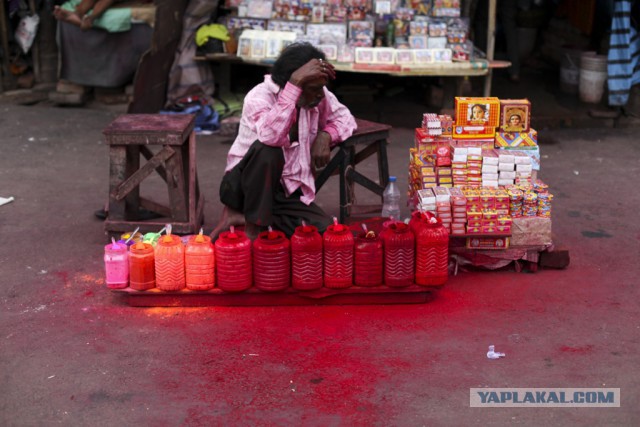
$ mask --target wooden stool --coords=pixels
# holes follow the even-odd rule
[[[356,119],[357,129],[354,134],[340,145],[327,166],[321,172],[315,181],[316,193],[320,189],[331,175],[337,171],[339,175],[340,207],[340,221],[342,224],[347,217],[354,214],[381,213],[382,203],[378,205],[354,205],[353,195],[354,184],[358,184],[380,196],[381,200],[389,178],[387,153],[386,148],[388,141],[391,126],[359,119]],[[375,153],[377,155],[378,165],[378,180],[379,184],[356,171],[356,165]]]
[[[130,232],[139,226],[142,233],[159,231],[166,223],[171,223],[174,234],[195,234],[203,222],[204,197],[200,193],[196,170],[196,142],[194,130],[195,115],[132,114],[120,116],[103,130],[109,149],[110,164],[108,217],[105,222],[105,232]],[[167,184],[170,206],[167,207],[140,196],[140,184],[155,170]],[[139,216],[140,207],[156,213],[164,217],[153,220],[142,220]],[[149,147],[151,145],[163,146],[155,154]],[[140,153],[148,161],[140,168]]]

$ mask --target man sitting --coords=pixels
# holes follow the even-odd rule
[[[336,76],[334,67],[326,61],[323,52],[308,43],[298,43],[285,48],[273,66],[272,73],[246,95],[238,135],[228,154],[225,172],[220,188],[220,200],[225,205],[221,220],[211,234],[213,240],[231,225],[246,224],[247,233],[251,238],[268,226],[281,230],[290,236],[302,221],[315,226],[322,232],[332,221],[315,202],[314,168],[325,167],[329,160],[331,148],[351,136],[356,128],[355,119],[346,107],[324,86]]]

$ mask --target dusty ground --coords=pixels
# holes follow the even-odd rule
[[[106,289],[103,278],[103,223],[93,216],[107,196],[108,157],[101,131],[115,116],[115,112],[43,107],[20,107],[0,104],[0,197],[15,196],[15,202],[0,207],[0,266],[0,425],[304,425],[327,426],[352,425],[637,425],[640,421],[637,369],[640,350],[640,299],[637,285],[640,231],[637,214],[640,198],[637,188],[640,151],[635,130],[596,129],[541,131],[542,176],[554,192],[553,217],[556,240],[571,249],[571,266],[566,270],[544,270],[537,273],[462,271],[427,304],[394,306],[267,307],[244,308],[132,308]],[[620,387],[622,400],[621,408],[525,409],[469,409],[469,387]],[[200,183],[207,199],[205,228],[211,228],[221,209],[215,198],[228,144],[215,137],[198,137]],[[391,171],[406,185],[407,149],[412,143],[412,129],[396,128],[390,145]],[[319,200],[328,211],[337,213],[336,181],[329,181]],[[494,362],[484,356],[490,343],[508,356]],[[163,198],[152,182],[146,191]]]

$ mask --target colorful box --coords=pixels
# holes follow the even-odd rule
[[[439,166],[447,166],[451,165],[451,146],[447,144],[442,144],[436,147],[436,154],[437,158],[436,163]]]
[[[435,138],[429,135],[427,130],[423,128],[416,128],[415,131],[414,142],[414,146],[418,151],[423,152],[434,153],[436,148]]]
[[[478,125],[476,126],[455,126],[453,130],[453,135],[452,135],[454,139],[479,139],[494,138],[496,133],[496,128],[491,126]]]
[[[503,132],[527,132],[530,128],[530,118],[531,104],[528,99],[500,99],[500,106],[501,114],[500,127]]]
[[[492,226],[484,225],[480,228],[482,229],[482,234],[496,234],[496,230],[495,226]]]
[[[530,129],[526,132],[510,132],[498,131],[495,136],[495,148],[502,148],[525,149],[537,147],[537,131],[534,129]]]
[[[441,123],[442,135],[452,135],[453,129],[453,118],[449,115],[439,115],[440,121]]]
[[[496,128],[500,125],[500,100],[496,97],[455,97],[455,106],[456,126],[488,126]]]
[[[451,143],[452,147],[457,148],[463,148],[478,147],[483,150],[495,148],[495,136],[490,138],[485,138],[463,139],[454,139]]]
[[[467,238],[466,247],[470,249],[500,250],[507,249],[509,246],[509,237],[471,237]]]
[[[511,225],[507,225],[501,226],[499,225],[494,228],[496,228],[496,232],[500,234],[511,234]]]

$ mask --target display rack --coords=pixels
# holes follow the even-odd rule
[[[482,59],[470,61],[433,64],[421,67],[415,66],[403,67],[345,63],[332,62],[336,70],[340,72],[371,74],[381,74],[399,77],[442,77],[489,76],[492,69],[497,68],[506,68],[510,66],[510,61],[490,61]],[[224,95],[229,93],[231,85],[231,76],[230,65],[235,64],[243,64],[256,66],[269,67],[273,65],[274,60],[256,60],[244,59],[233,54],[220,53],[216,54],[210,54],[194,57],[197,62],[210,62],[217,65],[215,72],[217,81],[220,86],[220,94]],[[491,89],[490,81],[484,88],[484,96],[489,96]]]
[[[492,84],[492,70],[496,68],[507,68],[512,64],[507,61],[494,61],[496,14],[497,0],[489,0],[488,5],[487,48],[486,59],[477,59],[469,61],[442,63],[435,63],[422,66],[412,66],[404,67],[332,62],[337,71],[342,72],[372,74],[381,74],[398,77],[445,77],[445,91],[451,96],[460,94],[463,77],[484,77],[483,96],[490,96]],[[195,61],[205,61],[216,65],[215,72],[216,80],[219,84],[219,95],[224,96],[230,92],[231,82],[231,64],[242,64],[269,67],[273,64],[274,60],[258,60],[244,59],[232,54],[221,53],[196,56]],[[446,108],[452,107],[447,105]]]
[[[392,288],[384,286],[372,287],[352,287],[345,289],[335,289],[323,288],[312,291],[299,291],[292,288],[278,292],[265,292],[252,288],[246,291],[234,293],[226,292],[216,289],[205,291],[198,291],[184,290],[173,292],[168,292],[155,289],[144,291],[137,291],[130,288],[118,289],[111,289],[116,294],[122,297],[128,305],[139,307],[182,307],[205,306],[268,306],[291,305],[353,305],[376,304],[415,304],[429,302],[434,296],[437,289],[414,285],[403,288]]]

